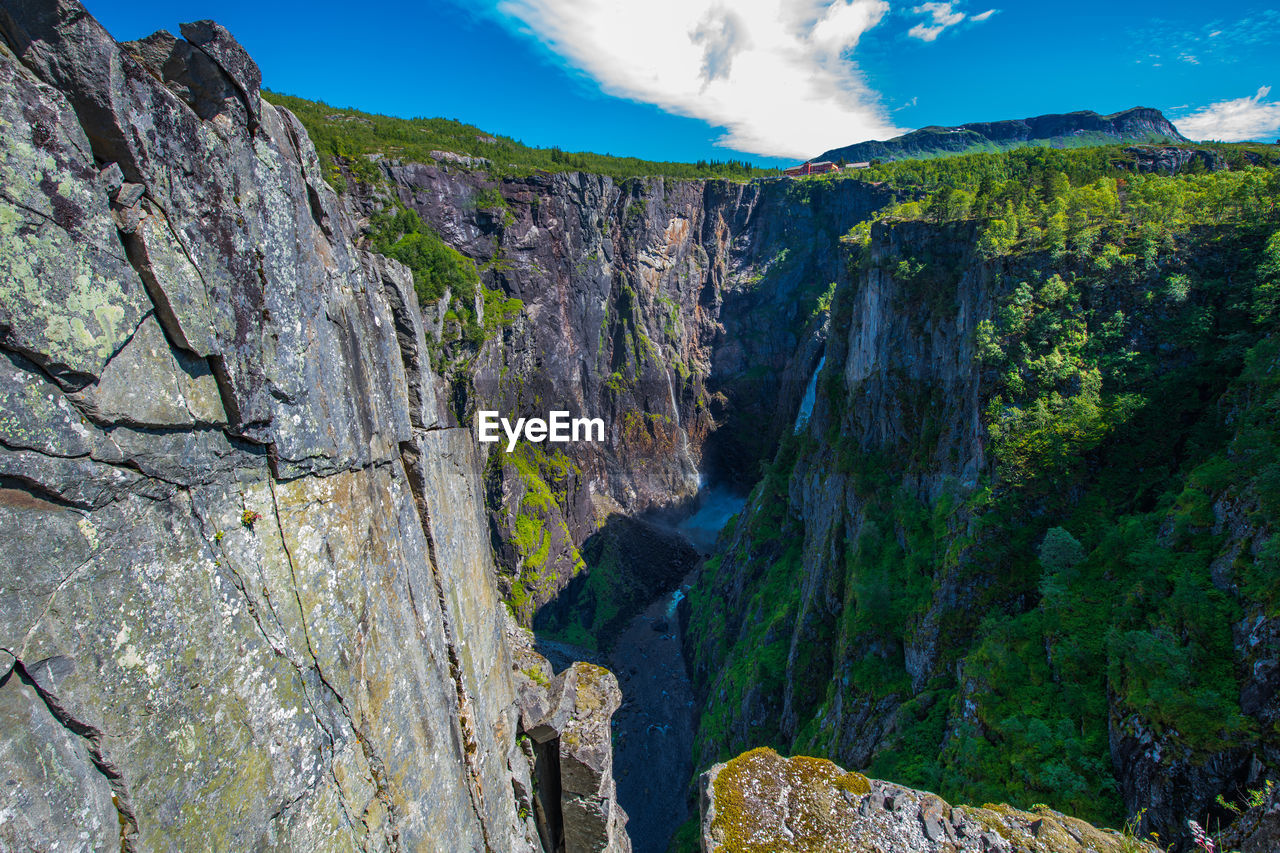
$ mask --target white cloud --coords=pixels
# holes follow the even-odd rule
[[[507,24],[519,26],[594,80],[609,94],[630,98],[727,129],[717,144],[762,155],[803,158],[827,149],[873,138],[885,139],[900,133],[852,60],[852,53],[862,36],[881,22],[889,7],[885,0],[652,0],[642,3],[605,0],[502,0],[497,7]]]
[[[1148,19],[1141,27],[1127,31],[1126,38],[1140,52],[1178,58],[1192,64],[1219,65],[1246,62],[1256,56],[1270,61],[1276,41],[1280,38],[1280,9],[1265,9],[1233,21],[1216,20],[1197,28],[1189,29],[1177,22],[1155,18]]]
[[[1272,87],[1263,85],[1254,96],[1218,102],[1202,108],[1174,122],[1177,127],[1186,137],[1197,140],[1244,141],[1274,137],[1280,130],[1280,102],[1266,100]]]
[[[967,16],[963,13],[954,11],[954,4],[950,2],[928,2],[913,8],[913,13],[931,15],[931,23],[927,24],[922,22],[911,28],[908,33],[909,36],[927,42],[935,41],[941,33],[950,27],[962,22]]]
[[[1000,10],[992,8],[978,14],[972,15],[956,10],[954,2],[926,2],[911,9],[913,14],[929,16],[928,20],[918,23],[909,30],[907,35],[925,42],[933,42],[946,30],[967,20],[972,23],[979,23],[987,20]]]

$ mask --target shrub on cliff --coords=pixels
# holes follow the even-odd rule
[[[480,278],[474,262],[443,242],[440,237],[430,230],[416,213],[404,208],[378,213],[371,220],[370,242],[374,250],[403,263],[412,271],[415,287],[420,303],[425,304],[439,300],[448,289],[459,301],[472,301]]]

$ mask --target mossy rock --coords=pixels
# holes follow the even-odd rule
[[[768,748],[757,748],[711,770],[704,795],[703,848],[716,853],[857,853],[892,850],[901,853],[955,853],[996,849],[1016,853],[1160,853],[1157,847],[1111,830],[1103,830],[1043,806],[1030,813],[1004,804],[954,808],[934,794],[871,779],[858,772],[847,772],[825,759],[802,756],[785,758]]]
[[[854,817],[853,809],[840,791],[858,782],[846,778],[854,775],[870,788],[867,780],[859,774],[848,774],[829,760],[800,756],[788,759],[767,748],[758,748],[733,759],[720,770],[714,781],[714,817],[711,833],[720,841],[720,849],[737,853],[796,853],[829,849],[826,843]]]

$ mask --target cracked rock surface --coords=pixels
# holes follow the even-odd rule
[[[294,116],[261,100],[259,69],[225,30],[209,21],[120,45],[74,0],[0,0],[0,544],[0,850],[540,850],[537,828],[517,794],[532,790],[529,758],[518,748],[515,680],[488,544],[474,440],[463,430],[444,429],[423,352],[423,325],[407,270],[354,247],[351,224],[321,174],[315,150]]]

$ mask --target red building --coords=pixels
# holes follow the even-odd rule
[[[819,174],[839,171],[839,167],[836,164],[829,161],[810,161],[797,166],[785,169],[783,173],[786,176],[801,176]]]

